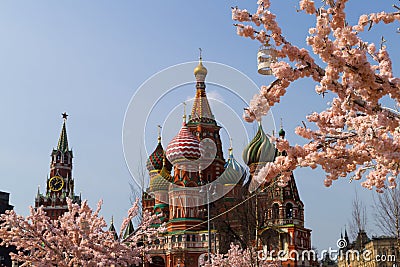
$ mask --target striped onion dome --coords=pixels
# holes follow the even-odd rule
[[[188,163],[193,160],[199,159],[201,156],[200,148],[200,144],[194,135],[190,132],[185,123],[183,125],[179,132],[171,141],[167,146],[166,155],[168,160],[174,165],[182,163]]]
[[[241,179],[245,179],[247,175],[246,169],[242,166],[239,163],[234,157],[232,148],[229,148],[229,157],[226,163],[225,164],[225,170],[222,174],[219,179],[220,183],[225,184],[237,184]]]
[[[159,174],[158,174],[150,180],[150,189],[152,192],[159,191],[167,191],[171,182],[173,182],[173,178],[170,173],[170,172],[164,165]]]
[[[160,171],[163,167],[163,161],[165,157],[165,152],[162,146],[161,142],[161,138],[159,135],[158,140],[158,144],[156,148],[149,157],[147,161],[146,167],[149,172],[156,171]],[[165,164],[166,164],[166,166],[167,170],[171,171],[172,167],[171,163],[167,160]]]
[[[260,123],[257,133],[251,142],[247,146],[243,151],[242,157],[245,163],[249,166],[254,163],[260,163],[273,162],[275,158],[275,153],[276,151],[274,146],[264,132],[261,125]]]

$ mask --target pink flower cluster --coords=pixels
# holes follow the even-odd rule
[[[335,96],[330,107],[320,112],[315,112],[306,118],[315,128],[297,127],[295,133],[310,141],[305,145],[291,147],[286,141],[276,140],[276,144],[279,150],[284,150],[288,153],[286,158],[278,157],[275,161],[259,171],[259,178],[263,177],[267,181],[279,175],[284,183],[291,171],[300,166],[315,168],[319,166],[326,172],[325,185],[330,186],[335,179],[349,177],[356,180],[364,179],[362,185],[370,189],[376,188],[379,192],[382,188],[396,186],[396,178],[399,174],[400,164],[400,113],[380,107],[382,98],[390,98],[396,105],[400,106],[400,78],[394,77],[390,56],[384,45],[377,51],[375,44],[361,39],[358,33],[380,22],[389,23],[400,20],[400,12],[387,13],[383,12],[360,16],[356,26],[347,25],[345,8],[346,0],[329,1],[329,6],[316,7],[313,0],[301,0],[299,3],[300,9],[316,18],[315,26],[310,28],[307,42],[314,56],[320,58],[324,63],[324,67],[317,65],[308,49],[296,47],[285,39],[273,13],[269,9],[270,2],[258,1],[257,12],[253,15],[246,10],[235,9],[234,19],[263,27],[262,31],[251,26],[237,25],[241,29],[241,35],[259,40],[263,45],[267,36],[275,43],[278,62],[271,64],[271,68],[276,79],[270,85],[261,87],[260,94],[254,96],[245,112],[246,121],[258,120],[268,112],[269,108],[280,102],[290,84],[301,78],[310,77],[318,83],[315,88],[317,93],[323,95],[329,91]],[[257,38],[262,32],[263,38]]]
[[[254,265],[257,260],[257,252],[249,249],[242,249],[237,245],[231,244],[230,249],[227,254],[222,254],[216,253],[218,254],[211,255],[211,263],[207,262],[202,263],[202,267],[250,267]],[[260,267],[278,267],[282,266],[280,262],[266,259],[268,260],[259,260],[258,265]]]
[[[163,227],[153,229],[150,225],[159,221],[157,216],[144,214],[142,223],[133,235],[123,240],[114,239],[115,233],[105,230],[107,225],[103,218],[99,216],[102,201],[100,201],[96,210],[92,210],[85,200],[81,205],[75,204],[68,198],[68,211],[57,220],[51,220],[46,215],[43,207],[36,209],[30,207],[30,215],[25,218],[11,210],[0,216],[0,227],[1,245],[15,245],[19,254],[11,254],[12,259],[24,263],[24,266],[105,266],[121,266],[136,265],[140,263],[145,252],[142,247],[137,246],[138,242],[146,238],[147,240],[156,238],[158,234],[164,231]],[[137,201],[129,212],[128,220],[137,214],[138,207]],[[127,226],[125,221],[121,231]]]
[[[386,24],[392,23],[396,20],[398,21],[400,20],[400,16],[399,12],[393,13],[379,12],[381,13],[374,13],[367,15],[361,15],[359,19],[357,26],[353,26],[353,30],[359,32],[364,31],[366,26],[367,26],[371,27],[373,23],[377,24],[382,21]]]
[[[303,10],[307,12],[305,13],[311,14],[315,14],[316,10],[314,3],[314,1],[308,0],[301,0],[299,4],[300,6],[300,10]]]

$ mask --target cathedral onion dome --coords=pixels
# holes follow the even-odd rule
[[[168,160],[174,165],[187,164],[194,160],[201,158],[200,146],[199,142],[193,134],[189,130],[185,122],[184,122],[182,127],[179,132],[171,141],[167,146],[166,155]]]
[[[227,161],[224,166],[225,170],[219,178],[219,182],[223,184],[236,184],[241,180],[245,180],[246,176],[247,173],[245,168],[239,164],[239,163],[234,157],[232,148],[229,148],[229,157]]]
[[[170,173],[164,165],[163,167],[159,174],[152,178],[150,182],[150,189],[152,192],[161,191],[167,191],[169,187],[170,183],[174,182],[173,181],[173,178]]]
[[[279,137],[283,138],[284,140],[285,136],[285,132],[283,128],[281,126],[281,129],[279,131]]]
[[[199,63],[195,69],[194,68],[194,73],[197,82],[204,82],[207,74],[207,69],[203,66],[202,61],[202,59],[200,55]]]
[[[261,124],[259,124],[258,132],[253,139],[247,146],[243,151],[243,159],[245,163],[249,166],[255,163],[260,163],[273,162],[275,158],[275,148],[273,144],[271,144],[269,139],[264,132],[262,128]]]
[[[146,167],[149,172],[160,171],[163,167],[163,161],[165,157],[165,152],[162,146],[161,142],[161,138],[159,135],[158,140],[158,144],[156,148],[153,152],[149,157],[147,161]],[[172,167],[171,163],[167,160],[165,164],[168,171],[171,171]]]

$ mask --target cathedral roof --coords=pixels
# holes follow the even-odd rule
[[[247,146],[243,151],[243,159],[245,163],[249,166],[254,163],[260,163],[273,162],[275,158],[275,153],[276,151],[274,146],[264,132],[260,123],[258,130],[255,136],[251,142]]]
[[[199,142],[193,134],[189,130],[185,122],[184,122],[182,127],[179,132],[171,141],[167,146],[166,155],[168,160],[174,165],[192,160],[198,159],[201,155]]]
[[[208,71],[207,70],[203,65],[202,63],[202,59],[201,54],[199,58],[199,63],[194,70],[194,74],[197,82],[204,82]]]
[[[202,58],[200,56],[199,64],[194,70],[194,74],[197,82],[196,85],[196,95],[194,101],[193,107],[191,112],[190,119],[195,121],[200,119],[209,123],[214,121],[214,117],[211,110],[206,93],[205,89],[206,87],[204,82],[207,74],[207,69],[203,66],[202,62]]]
[[[161,141],[161,137],[158,138],[158,143],[156,149],[150,155],[147,161],[147,162],[146,166],[148,171],[154,171],[152,170],[160,171],[163,167],[163,163],[165,156],[165,152],[162,146]],[[172,168],[171,164],[167,159],[165,163],[166,167],[169,172]]]
[[[132,233],[133,235],[134,229],[133,224],[131,220],[129,220],[129,222],[125,230],[123,235],[123,239],[124,239],[128,238]]]
[[[150,189],[152,192],[159,191],[167,191],[169,187],[170,183],[174,182],[173,181],[173,178],[170,173],[164,165],[163,167],[159,174],[155,175],[157,176],[151,178],[150,183]]]
[[[279,137],[280,137],[284,138],[285,136],[285,131],[281,126],[281,129],[279,131]]]
[[[118,234],[117,236],[116,230],[114,225],[114,221],[112,217],[111,222],[108,232],[109,231],[113,233],[114,240],[117,240],[118,238]]]
[[[190,117],[191,120],[202,119],[209,119],[214,120],[214,115],[213,115],[206,95],[206,91],[204,89],[200,89],[198,88],[196,92],[196,94]]]
[[[246,169],[242,166],[239,163],[234,157],[232,148],[230,148],[229,151],[229,157],[225,165],[225,170],[222,174],[219,179],[219,182],[223,184],[237,184],[240,180],[244,180],[247,174]]]
[[[194,70],[194,74],[196,78],[199,75],[207,75],[207,69],[203,66],[202,62],[202,58],[200,58],[198,66],[197,65],[195,69]]]

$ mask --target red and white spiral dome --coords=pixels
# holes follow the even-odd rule
[[[168,145],[166,151],[166,156],[169,161],[174,165],[178,166],[188,164],[200,158],[201,157],[200,144],[196,137],[191,133],[185,123],[184,123],[178,134],[174,137]]]

